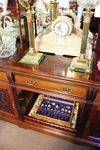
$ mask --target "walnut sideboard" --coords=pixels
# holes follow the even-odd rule
[[[92,74],[80,73],[74,73],[69,71],[68,68],[72,59],[67,57],[59,56],[53,56],[47,55],[41,63],[37,66],[30,65],[26,64],[23,64],[19,62],[25,52],[19,48],[15,55],[9,58],[4,59],[0,59],[0,118],[18,125],[18,126],[35,130],[45,133],[51,134],[55,136],[69,140],[73,142],[90,144],[96,146],[100,147],[100,79],[100,75],[95,66]],[[61,101],[66,103],[67,101],[72,104],[77,103],[79,107],[78,106],[78,111],[76,119],[74,123],[75,127],[72,127],[70,121],[67,127],[67,122],[61,123],[64,121],[58,121],[58,123],[52,121],[48,119],[47,120],[38,119],[34,117],[30,117],[28,114],[32,108],[35,102],[36,98],[39,94],[45,95],[49,97],[53,97],[54,98],[61,102]]]

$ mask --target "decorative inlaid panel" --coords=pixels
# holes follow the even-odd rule
[[[7,99],[7,92],[6,94],[7,91],[2,89],[2,91],[0,88],[0,110],[7,111],[5,112],[10,112],[11,113],[10,107],[8,102]]]

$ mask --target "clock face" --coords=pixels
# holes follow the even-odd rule
[[[68,24],[64,21],[60,21],[56,23],[53,28],[54,32],[57,36],[63,37],[67,35],[69,30]]]
[[[53,22],[52,27],[52,32],[57,36],[62,38],[66,38],[65,37],[70,35],[71,34],[73,25],[72,24],[72,19],[66,16],[60,16]]]

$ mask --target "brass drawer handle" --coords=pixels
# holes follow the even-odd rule
[[[62,91],[68,93],[72,93],[73,91],[73,90],[69,88],[64,87],[63,86]]]
[[[31,86],[33,86],[37,83],[35,81],[27,80],[26,83],[26,85]]]

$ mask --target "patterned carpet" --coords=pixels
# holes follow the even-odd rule
[[[97,148],[85,146],[83,145],[78,145],[71,143],[71,142],[56,138],[55,137],[43,134],[42,134],[38,132],[26,129],[19,128],[19,127],[10,123],[0,120],[0,150],[97,150]]]

